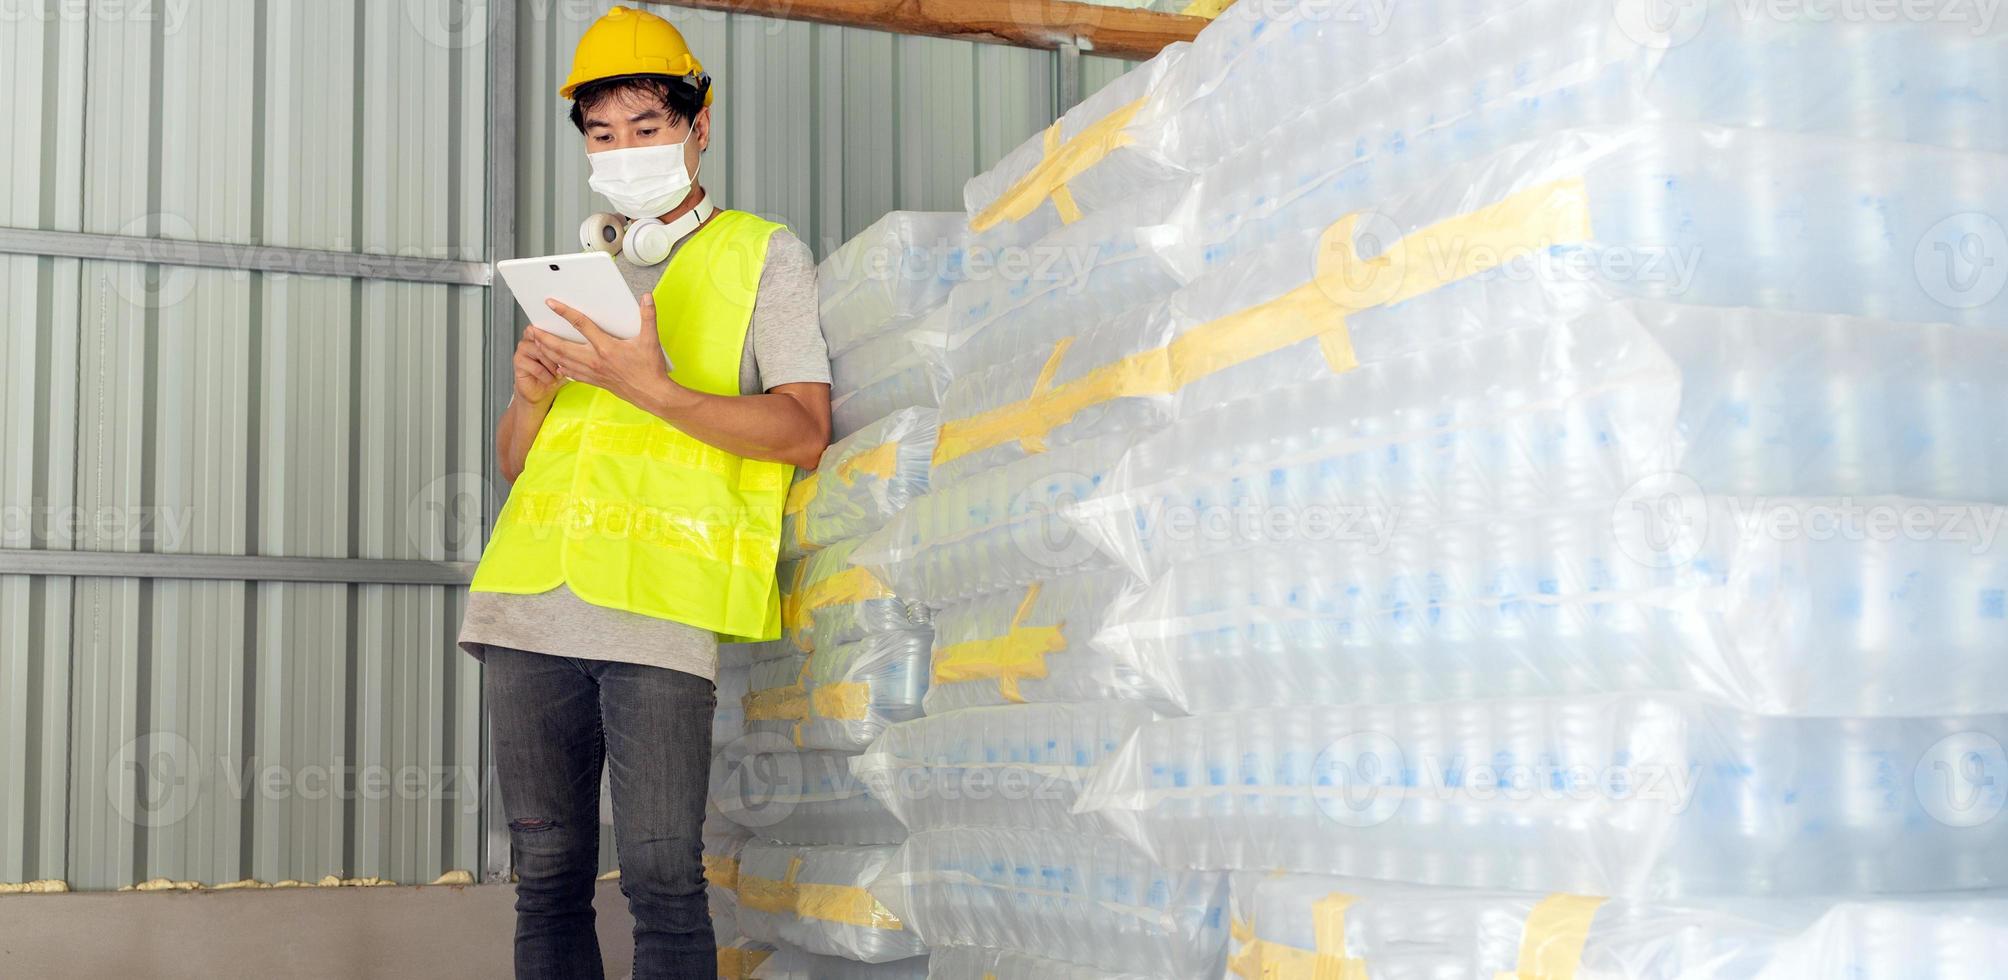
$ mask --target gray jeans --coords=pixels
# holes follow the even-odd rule
[[[604,977],[592,906],[598,854],[601,765],[609,766],[620,881],[635,922],[635,980],[709,980],[716,975],[716,948],[706,901],[701,834],[708,780],[715,689],[700,676],[658,667],[564,657],[489,646],[485,658],[485,691],[502,800],[509,822],[517,883],[515,964],[518,980]]]

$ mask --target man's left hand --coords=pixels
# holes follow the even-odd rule
[[[584,314],[554,299],[547,300],[547,305],[575,327],[589,342],[580,344],[540,331],[534,332],[541,349],[567,378],[602,388],[644,411],[658,412],[688,391],[668,376],[669,362],[660,341],[653,297],[644,295],[640,301],[641,327],[635,338],[621,339],[608,334]]]

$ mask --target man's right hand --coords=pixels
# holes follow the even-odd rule
[[[533,326],[526,328],[513,356],[515,377],[514,388],[516,398],[532,406],[544,407],[566,382],[557,365],[545,358],[535,338],[544,332]]]

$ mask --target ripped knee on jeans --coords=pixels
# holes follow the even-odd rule
[[[556,823],[540,818],[523,818],[509,821],[509,828],[512,832],[527,833],[547,831],[556,828]]]

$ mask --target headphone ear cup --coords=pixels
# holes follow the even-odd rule
[[[630,223],[626,217],[617,214],[603,212],[587,217],[580,227],[580,239],[581,247],[588,250],[597,250],[614,255],[620,254],[624,237]]]
[[[624,252],[630,263],[642,266],[656,265],[667,259],[673,244],[668,228],[657,219],[649,218],[636,220],[629,223],[624,238]]]

